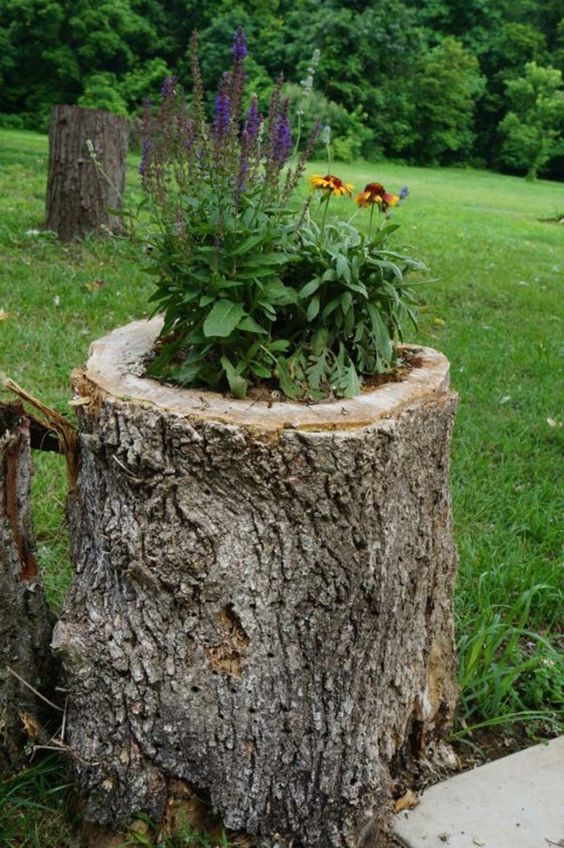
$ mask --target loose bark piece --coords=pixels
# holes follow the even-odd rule
[[[46,712],[46,704],[37,693],[50,696],[53,683],[54,664],[49,647],[54,620],[47,608],[37,564],[31,513],[31,491],[32,469],[29,422],[20,404],[0,404],[0,769],[15,765],[27,738],[37,736]]]
[[[100,234],[109,231],[123,233],[122,219],[108,212],[108,208],[121,208],[125,182],[125,172],[128,136],[128,124],[125,118],[105,111],[84,109],[77,106],[60,105],[53,107],[49,132],[49,165],[46,200],[46,227],[56,232],[62,241],[69,241],[93,230]],[[92,143],[97,164],[88,149],[87,141]]]
[[[78,407],[82,467],[71,503],[71,531],[75,579],[54,640],[63,660],[70,694],[69,741],[77,756],[77,780],[85,798],[85,818],[108,826],[144,810],[158,820],[165,816],[173,785],[182,780],[208,799],[229,829],[258,835],[260,844],[314,848],[351,848],[376,844],[392,808],[391,783],[399,767],[410,766],[449,727],[456,699],[452,598],[456,563],[448,485],[449,445],[456,398],[448,388],[448,362],[433,350],[418,348],[421,364],[400,383],[391,383],[354,399],[312,405],[237,401],[209,393],[170,388],[140,377],[139,358],[151,350],[160,322],[134,323],[95,344],[86,370],[74,375],[75,391],[92,402]]]

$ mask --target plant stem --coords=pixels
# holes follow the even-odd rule
[[[325,231],[325,227],[328,209],[329,204],[332,196],[332,193],[329,189],[327,199],[325,202],[325,207],[323,213],[321,225],[321,243],[323,246]]]
[[[372,204],[370,209],[369,228],[369,238],[372,239],[373,220],[374,214],[374,208],[375,204]]]

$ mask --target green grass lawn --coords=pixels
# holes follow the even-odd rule
[[[529,184],[521,179],[472,170],[428,169],[361,162],[331,169],[361,190],[368,181],[382,181],[389,191],[408,183],[411,199],[394,214],[401,227],[394,240],[427,262],[436,280],[423,289],[425,300],[418,333],[408,329],[408,340],[440,348],[452,362],[452,383],[460,396],[452,463],[452,484],[460,569],[457,594],[457,627],[462,695],[457,728],[460,733],[476,723],[510,721],[519,713],[540,713],[549,718],[555,730],[562,717],[564,670],[557,651],[562,608],[562,496],[564,416],[562,395],[564,262],[564,227],[538,220],[564,215],[564,184],[544,182]],[[49,405],[68,412],[70,370],[85,361],[90,342],[119,325],[146,315],[151,282],[139,269],[142,242],[87,240],[81,245],[62,246],[40,230],[43,219],[48,139],[32,133],[2,131],[0,135],[0,311],[0,369]],[[69,575],[63,517],[65,482],[61,458],[39,454],[36,487],[37,536],[49,596],[56,607],[62,602]],[[131,193],[139,193],[134,157],[127,175]],[[351,202],[340,198],[331,207],[348,217],[352,210]],[[60,843],[28,841],[17,845],[56,845]],[[326,174],[327,165],[317,164],[311,170]]]

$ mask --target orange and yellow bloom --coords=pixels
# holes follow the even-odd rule
[[[370,183],[365,186],[364,191],[358,194],[355,201],[359,207],[366,207],[378,204],[382,212],[385,212],[390,206],[394,206],[398,204],[400,197],[386,192],[384,187],[379,183]]]
[[[333,195],[337,197],[344,195],[351,198],[353,185],[345,182],[333,175],[319,176],[321,175],[313,175],[310,179],[310,185],[313,191],[322,191],[327,192],[329,196]]]

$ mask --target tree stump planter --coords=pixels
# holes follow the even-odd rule
[[[139,376],[141,359],[150,351],[161,325],[158,319],[131,324],[94,343],[86,369],[74,374],[74,388],[82,400],[78,408],[82,466],[70,507],[75,580],[53,641],[64,662],[70,707],[68,729],[88,821],[112,825],[144,810],[160,821],[179,785],[187,784],[206,796],[229,829],[258,835],[258,844],[314,848],[351,848],[379,844],[379,830],[389,817],[392,777],[448,729],[456,698],[452,600],[456,564],[448,487],[449,445],[455,406],[445,357],[429,349],[416,349],[421,361],[401,382],[385,384],[356,398],[313,405],[229,399],[211,392],[173,388]]]

